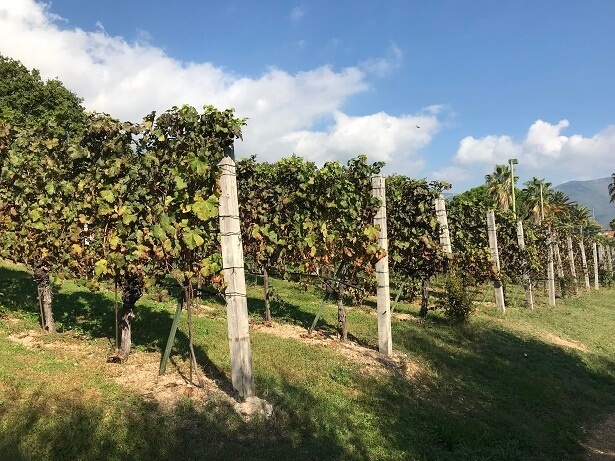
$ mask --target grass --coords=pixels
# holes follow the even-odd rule
[[[588,430],[615,412],[615,362],[613,290],[592,291],[577,298],[558,300],[557,308],[547,308],[543,293],[537,293],[537,308],[532,312],[520,306],[524,294],[516,287],[508,289],[512,304],[503,315],[481,304],[467,325],[450,325],[437,311],[419,323],[417,305],[401,303],[395,308],[406,320],[393,319],[394,348],[414,360],[420,371],[409,379],[394,373],[367,373],[362,365],[344,357],[333,347],[318,347],[296,339],[284,339],[258,330],[251,333],[257,394],[275,405],[272,419],[244,422],[225,401],[214,399],[204,404],[185,397],[171,409],[148,400],[112,380],[104,357],[113,347],[113,293],[92,293],[70,282],[57,289],[53,304],[60,332],[56,337],[42,336],[41,341],[58,347],[25,347],[10,340],[7,336],[38,328],[38,308],[30,276],[16,265],[0,265],[0,460],[142,460],[202,459],[325,460],[573,460],[585,457]],[[203,301],[212,308],[194,318],[196,356],[206,375],[227,388],[230,374],[224,305],[214,298]],[[173,318],[174,302],[139,301],[133,332],[135,359],[146,356],[160,357]],[[323,297],[318,289],[303,291],[295,285],[275,279],[274,285],[283,302],[271,306],[276,321],[308,327]],[[349,308],[349,331],[358,342],[372,348],[378,343],[373,301],[367,300],[366,305]],[[253,322],[260,322],[263,309],[260,287],[249,287],[249,307]],[[172,353],[178,361],[187,358],[185,315]],[[337,312],[332,304],[326,307],[317,328],[333,331]]]

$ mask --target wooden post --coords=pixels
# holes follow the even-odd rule
[[[449,228],[447,220],[447,216],[446,212],[444,195],[440,194],[438,198],[437,197],[435,201],[436,217],[439,223],[440,227],[440,242],[444,251],[449,254],[453,253],[452,252],[452,247],[450,237]]]
[[[487,211],[487,223],[489,242],[493,264],[493,270],[495,274],[493,284],[497,308],[503,312],[505,312],[505,304],[502,284],[500,277],[500,265],[498,248],[497,243],[497,235],[494,211]]]
[[[599,269],[602,268],[602,270],[607,270],[607,265],[605,259],[605,248],[602,244],[598,244],[598,253],[599,265]]]
[[[587,263],[587,261],[584,243],[582,236],[579,243],[580,251],[581,251],[582,267],[583,275],[584,273],[585,286],[588,291],[590,290],[590,281]]]
[[[593,242],[593,252],[594,274],[594,286],[595,290],[599,290],[599,281],[598,260],[598,256],[597,243]]]
[[[227,154],[219,164],[221,174],[220,179],[221,193],[219,207],[219,215],[224,278],[227,286],[225,292],[230,352],[232,385],[241,400],[255,395],[252,362],[252,354],[249,333],[249,327],[244,268],[243,248],[241,238],[235,163],[233,159]]]
[[[564,299],[567,295],[565,289],[564,272],[563,267],[562,260],[559,248],[559,238],[557,232],[554,232],[553,237],[553,245],[555,261],[555,265],[557,273],[558,283],[560,290],[561,295]]]
[[[391,321],[389,273],[388,254],[377,262],[375,267],[378,284],[377,293],[378,337],[379,352],[387,356],[392,356],[392,344]],[[387,226],[385,178],[381,175],[377,175],[372,178],[372,190],[373,196],[381,199],[381,205],[374,219],[374,225],[380,226],[379,238],[379,247],[388,252]]]
[[[547,277],[549,300],[549,306],[555,306],[555,284],[553,248],[552,235],[549,227],[547,230]]]
[[[554,246],[555,260],[556,264],[557,272],[559,278],[562,279],[564,278],[564,272],[561,255],[559,249],[559,241],[557,235],[555,233]]]
[[[522,263],[523,271],[522,276],[525,293],[527,307],[533,310],[533,297],[531,281],[529,273],[529,266],[526,255],[525,250],[526,249],[525,245],[523,223],[519,220],[517,223],[517,234],[518,244],[521,251],[523,255]]]
[[[574,254],[572,238],[569,234],[567,237],[567,244],[568,254],[570,269],[573,280],[575,292],[576,295],[578,292],[578,281],[576,271]]]

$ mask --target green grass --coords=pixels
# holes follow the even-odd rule
[[[437,312],[418,322],[418,306],[401,303],[395,309],[408,320],[393,320],[394,348],[415,362],[419,370],[410,380],[394,373],[367,373],[364,366],[342,356],[335,348],[311,345],[297,339],[283,339],[259,330],[251,333],[257,394],[274,404],[275,412],[271,420],[243,422],[225,402],[214,400],[204,405],[184,397],[176,408],[166,409],[113,382],[103,361],[113,346],[113,292],[94,293],[68,282],[55,292],[54,307],[60,335],[41,338],[59,347],[26,348],[9,340],[8,335],[38,328],[38,308],[30,275],[13,265],[1,265],[0,270],[0,460],[170,460],[175,459],[358,460],[583,460],[588,429],[615,412],[615,315],[612,290],[593,291],[575,299],[559,300],[556,308],[548,308],[540,292],[534,312],[521,307],[524,295],[515,287],[508,291],[513,304],[504,315],[482,304],[466,325],[451,325]],[[213,297],[194,319],[196,356],[206,375],[228,388],[230,375],[225,310],[220,300]],[[173,302],[160,303],[147,299],[139,302],[133,331],[134,351],[159,357],[165,344],[175,307]],[[274,285],[284,303],[274,303],[271,310],[276,321],[309,327],[323,296],[316,288],[305,292],[293,284],[275,280]],[[373,349],[378,341],[373,299],[362,306],[348,308],[349,332],[360,343]],[[252,322],[260,322],[263,309],[260,287],[249,286],[248,298]],[[183,315],[173,352],[175,360],[187,359],[186,319]],[[317,328],[333,332],[337,316],[333,304],[327,306]],[[83,347],[95,354],[89,359],[76,359],[62,344]]]

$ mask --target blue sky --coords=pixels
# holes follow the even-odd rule
[[[611,0],[509,1],[305,1],[301,2],[117,1],[58,0],[45,4],[31,0],[0,0],[0,52],[41,70],[45,77],[57,77],[84,99],[88,110],[104,111],[122,119],[139,120],[145,113],[187,103],[237,109],[237,116],[249,118],[243,142],[237,145],[238,155],[256,154],[259,159],[270,161],[296,153],[317,162],[344,160],[364,152],[371,160],[387,161],[386,172],[451,181],[456,192],[481,184],[494,165],[518,157],[517,171],[521,182],[538,175],[555,184],[570,180],[604,177],[615,171],[615,2]]]

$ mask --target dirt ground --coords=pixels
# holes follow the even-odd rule
[[[249,419],[255,414],[270,415],[274,409],[265,401],[257,398],[241,403],[233,398],[231,389],[225,388],[226,384],[199,373],[202,385],[195,385],[198,381],[195,373],[191,383],[189,363],[169,362],[166,375],[158,376],[160,357],[156,354],[133,351],[129,360],[121,365],[110,363],[100,364],[101,355],[100,346],[85,345],[80,338],[69,339],[64,335],[63,341],[49,341],[41,331],[29,331],[10,335],[9,339],[31,349],[39,349],[58,350],[85,365],[104,367],[104,374],[118,383],[142,395],[144,399],[153,401],[165,408],[172,408],[184,396],[199,402],[215,401],[229,403],[244,419]],[[392,357],[385,357],[374,350],[350,341],[341,344],[335,336],[317,331],[310,335],[302,327],[272,322],[267,324],[251,324],[252,330],[285,338],[294,338],[311,345],[331,348],[349,360],[361,365],[362,372],[372,375],[385,374],[392,374],[412,380],[424,371],[406,355],[395,352]],[[584,445],[586,449],[585,459],[589,461],[615,461],[615,413],[596,426],[584,428],[587,435]],[[585,346],[558,337],[546,332],[542,337],[547,342],[586,351]]]

